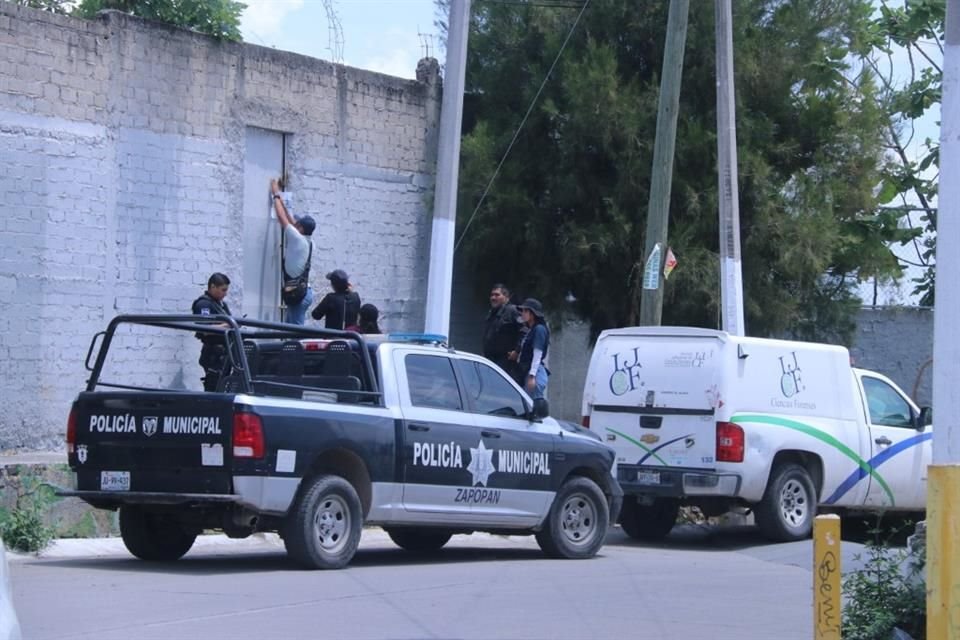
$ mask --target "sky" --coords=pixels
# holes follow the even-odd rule
[[[241,32],[246,42],[294,52],[326,60],[342,61],[346,65],[405,78],[414,78],[417,61],[425,56],[424,38],[430,48],[430,55],[444,62],[435,22],[435,5],[433,0],[243,0],[248,6],[241,19]],[[326,4],[332,8],[342,29],[342,60],[334,60]]]

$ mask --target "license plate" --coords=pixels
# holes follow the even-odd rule
[[[660,472],[649,472],[639,471],[637,474],[637,481],[639,484],[656,485],[660,484]]]
[[[101,471],[101,490],[108,491],[130,491],[130,471]]]

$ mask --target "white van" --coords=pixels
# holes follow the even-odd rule
[[[920,409],[891,380],[878,373],[852,368],[847,350],[838,346],[734,336],[721,331],[678,327],[638,327],[604,331],[597,340],[590,363],[583,398],[583,421],[617,451],[617,477],[625,494],[620,524],[631,537],[650,540],[663,537],[672,529],[680,504],[699,506],[706,515],[717,516],[735,507],[750,507],[763,534],[774,540],[794,540],[809,536],[816,511],[923,511],[925,507],[927,468],[931,458],[931,409]]]

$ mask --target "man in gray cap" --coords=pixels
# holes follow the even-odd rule
[[[313,290],[309,283],[309,274],[312,256],[312,244],[310,238],[315,229],[316,223],[310,215],[303,215],[293,218],[288,212],[279,187],[278,181],[275,179],[271,181],[271,193],[278,221],[284,235],[282,262],[283,283],[281,293],[281,297],[286,307],[285,323],[304,325],[306,312],[314,300]]]

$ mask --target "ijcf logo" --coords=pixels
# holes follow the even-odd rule
[[[643,385],[639,382],[640,370],[642,367],[639,361],[639,347],[634,347],[632,351],[633,362],[629,363],[622,353],[611,354],[614,361],[614,370],[609,379],[609,387],[612,393],[617,396],[623,395],[629,391],[635,390],[639,386]]]
[[[798,362],[795,350],[788,356],[779,356],[782,372],[780,383],[781,390],[785,398],[790,398],[805,389],[800,376],[801,371]]]

